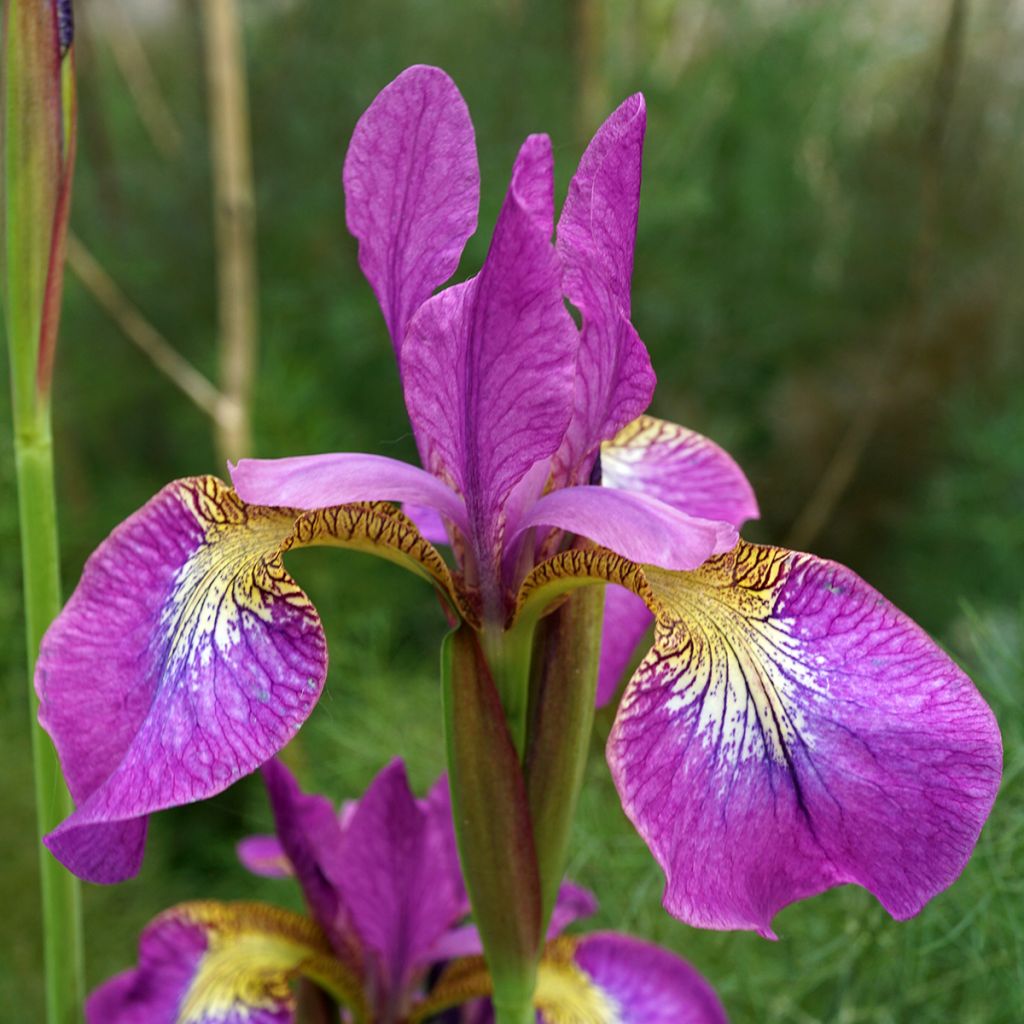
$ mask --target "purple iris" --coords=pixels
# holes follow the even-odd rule
[[[158,917],[141,936],[139,966],[112,978],[91,995],[87,1008],[88,1024],[170,1024],[182,1020],[216,1024],[283,1024],[292,1020],[295,1000],[289,981],[302,977],[325,989],[347,1009],[349,1019],[371,1024],[424,1019],[445,1006],[473,1000],[462,1013],[476,1020],[487,1019],[487,979],[473,959],[465,961],[460,985],[445,984],[444,966],[480,954],[474,927],[463,922],[469,910],[459,869],[445,779],[441,779],[421,801],[410,792],[403,763],[395,760],[380,773],[363,796],[336,811],[325,797],[303,793],[285,767],[274,761],[263,768],[278,835],[253,837],[240,844],[240,858],[254,872],[281,877],[293,875],[300,885],[315,924],[270,906],[208,902],[178,906]],[[559,937],[565,927],[597,909],[591,893],[570,884],[563,886],[549,933],[551,941],[536,999],[556,1012],[562,1007],[552,999],[571,999],[594,1010],[593,1024],[724,1024],[725,1016],[711,987],[689,965],[665,950],[623,935],[601,933],[579,938]]]
[[[369,453],[242,461],[232,473],[237,493],[210,476],[173,482],[115,531],[90,559],[76,592],[43,643],[37,678],[42,720],[58,747],[78,809],[47,841],[57,856],[84,877],[111,882],[138,870],[149,812],[215,794],[280,750],[310,712],[326,677],[326,651],[317,613],[282,565],[284,552],[309,543],[355,547],[397,561],[429,580],[490,651],[535,622],[579,585],[607,585],[600,698],[607,701],[652,618],[655,642],[622,694],[607,758],[624,807],[666,873],[666,908],[699,927],[770,930],[773,914],[788,903],[849,881],[870,889],[896,918],[911,916],[962,871],[995,797],[1001,773],[1001,741],[993,716],[968,678],[916,625],[848,569],[813,556],[738,541],[738,528],[758,511],[750,486],[732,459],[705,437],[644,414],[655,382],[646,351],[630,321],[629,299],[645,119],[643,98],[630,97],[602,126],[583,155],[555,229],[550,141],[531,135],[519,152],[486,259],[475,278],[432,294],[450,276],[477,221],[478,173],[471,121],[454,83],[439,69],[414,66],[380,93],[356,127],[344,171],[348,223],[393,341],[423,469]],[[428,541],[451,543],[453,566]]]

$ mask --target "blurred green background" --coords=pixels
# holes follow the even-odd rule
[[[375,0],[244,0],[258,234],[260,341],[254,449],[262,457],[339,449],[415,458],[385,328],[344,227],[340,169],[352,125],[376,92],[409,63],[439,63],[457,79],[475,119],[483,179],[481,230],[468,246],[459,276],[478,268],[519,141],[532,130],[552,134],[562,191],[591,132],[621,97],[642,88],[650,105],[633,314],[660,378],[653,411],[718,439],[749,472],[764,514],[747,536],[806,547],[848,563],[926,626],[969,670],[1001,720],[1006,748],[1005,786],[974,857],[959,882],[910,923],[894,924],[865,891],[841,889],[783,911],[775,924],[782,941],[692,931],[660,910],[660,872],[620,812],[600,751],[611,715],[600,716],[571,869],[602,898],[599,925],[635,931],[676,948],[708,975],[736,1022],[1018,1022],[1024,978],[1022,760],[1024,504],[1024,5],[1019,0],[788,2],[781,0]],[[72,229],[150,321],[201,371],[216,378],[216,291],[202,23],[195,2],[86,0],[78,5],[81,132]],[[356,795],[388,758],[401,751],[421,789],[443,768],[435,660],[444,625],[427,590],[394,568],[348,552],[297,553],[289,564],[322,611],[332,657],[328,688],[296,751],[307,784],[339,798]],[[72,273],[68,275],[57,371],[55,413],[66,590],[106,532],[172,477],[218,470],[209,420],[146,360]],[[89,985],[134,961],[137,931],[172,902],[205,895],[297,901],[289,886],[250,879],[233,861],[233,842],[269,821],[260,785],[250,779],[209,803],[156,816],[139,880],[85,892]],[[4,780],[1,887],[9,952],[0,959],[0,1019],[40,1020],[40,955],[8,389],[0,387],[0,634],[0,771]]]

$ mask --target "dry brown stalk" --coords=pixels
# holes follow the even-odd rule
[[[213,172],[218,292],[220,386],[228,402],[228,414],[219,424],[217,443],[221,456],[232,459],[251,454],[250,413],[257,347],[257,291],[253,184],[246,75],[241,24],[236,0],[202,0]]]
[[[224,399],[216,387],[173,347],[171,343],[151,324],[123,292],[117,283],[73,233],[69,233],[67,241],[67,262],[71,270],[128,338],[200,409],[218,423],[224,415]]]

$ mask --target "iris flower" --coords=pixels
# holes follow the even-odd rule
[[[814,556],[741,541],[737,528],[758,512],[751,488],[732,459],[705,437],[645,414],[655,382],[646,350],[630,320],[630,290],[646,116],[642,96],[629,97],[602,125],[582,157],[555,227],[551,143],[545,135],[529,136],[518,153],[486,258],[475,277],[435,293],[454,271],[478,217],[478,173],[472,123],[454,83],[439,69],[414,66],[381,91],[356,126],[343,171],[348,223],[391,336],[422,468],[372,454],[332,454],[239,463],[232,471],[234,490],[211,476],[175,481],[120,525],[90,558],[76,591],[44,641],[37,678],[42,721],[57,745],[78,808],[47,840],[55,855],[84,878],[113,882],[138,870],[150,812],[210,796],[265,762],[293,735],[315,704],[326,676],[327,654],[318,615],[282,565],[290,548],[324,543],[367,550],[411,568],[441,591],[450,617],[475,632],[510,705],[519,669],[501,664],[504,645],[585,584],[608,585],[603,645],[605,698],[651,617],[655,641],[621,697],[606,754],[623,806],[666,874],[666,909],[695,926],[770,931],[779,908],[843,882],[864,885],[897,918],[909,917],[956,878],[966,863],[996,794],[1001,770],[1001,739],[992,714],[967,676],[917,625],[847,568]],[[451,544],[451,564],[431,542]]]
[[[441,778],[423,801],[413,797],[400,759],[383,769],[361,798],[343,806],[340,813],[322,796],[303,793],[287,770],[274,760],[263,768],[278,834],[244,840],[238,852],[252,871],[277,877],[295,875],[313,919],[259,903],[192,902],[165,911],[148,926],[141,937],[138,966],[111,979],[93,993],[87,1005],[87,1024],[282,1024],[292,1021],[296,1003],[292,982],[306,978],[347,1009],[346,1020],[369,1024],[423,1021],[450,1007],[472,1000],[465,1012],[486,1020],[489,983],[479,958],[480,947],[473,926],[462,922],[469,909],[459,869],[446,780]],[[725,1015],[712,989],[693,968],[667,950],[610,931],[579,937],[560,935],[566,926],[597,909],[591,893],[567,883],[561,892],[540,974],[535,1004],[553,1020],[597,1024],[725,1024]]]

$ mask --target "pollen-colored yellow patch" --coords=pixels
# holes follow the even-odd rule
[[[363,997],[359,980],[336,959],[324,935],[313,922],[296,914],[257,903],[198,902],[179,906],[161,916],[157,923],[176,920],[199,927],[208,943],[192,982],[180,1005],[177,1024],[198,1024],[221,1019],[233,1013],[243,1018],[255,1010],[293,1009],[292,981],[301,976],[309,978],[346,1004],[361,1009]]]
[[[596,986],[593,982],[576,964],[573,958],[575,941],[564,937],[550,944],[539,966],[534,997],[534,1002],[549,1024],[622,1024],[621,1008],[613,998]]]

